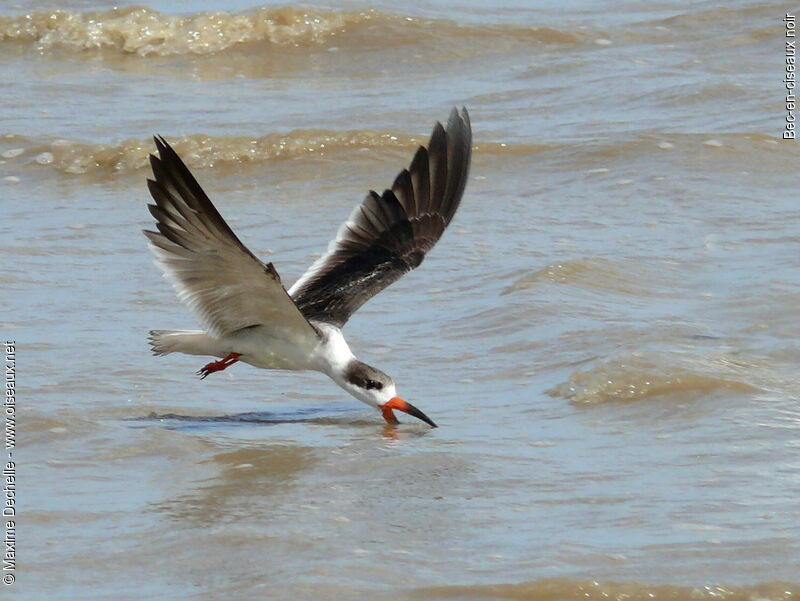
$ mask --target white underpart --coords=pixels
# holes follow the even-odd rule
[[[314,345],[294,344],[268,337],[266,330],[262,328],[253,328],[220,338],[216,338],[202,331],[153,331],[151,337],[151,343],[156,354],[182,353],[186,354],[225,357],[231,353],[240,354],[239,360],[259,368],[289,370],[311,370],[323,372],[352,396],[373,407],[378,407],[397,395],[393,383],[380,390],[365,390],[349,382],[346,377],[348,366],[355,358],[340,329],[324,322],[313,322],[322,335]]]
[[[344,375],[348,365],[355,358],[340,329],[329,324],[318,322],[314,324],[322,334],[313,345],[288,343],[284,340],[269,337],[267,331],[262,328],[247,329],[236,333],[220,337],[215,337],[203,331],[173,330],[159,330],[151,332],[151,345],[157,354],[181,353],[195,355],[224,357],[231,353],[241,354],[239,360],[260,368],[288,370],[308,370],[319,371],[329,376],[341,386],[344,381]]]
[[[268,337],[264,331],[259,328],[244,331],[228,337],[226,341],[231,345],[232,351],[242,354],[241,360],[258,367],[273,369],[296,370],[311,370],[323,372],[341,385],[348,364],[355,358],[343,336],[340,329],[327,323],[315,322],[314,325],[322,332],[322,337],[317,339],[313,345],[302,344],[290,344],[283,340],[278,340]]]

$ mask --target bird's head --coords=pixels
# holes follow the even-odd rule
[[[360,361],[353,360],[348,365],[342,386],[354,396],[360,400],[381,410],[386,421],[390,423],[397,423],[392,410],[402,411],[425,422],[434,428],[438,426],[420,410],[398,396],[395,384],[391,377],[383,372]]]

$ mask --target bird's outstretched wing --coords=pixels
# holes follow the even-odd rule
[[[371,191],[340,228],[326,254],[314,263],[288,291],[306,318],[343,326],[354,312],[372,297],[406,273],[419,266],[428,251],[436,244],[458,208],[467,181],[471,158],[472,134],[468,113],[464,107],[460,114],[454,107],[445,128],[437,121],[427,147],[419,146],[409,168],[400,172],[392,186],[380,195]]]
[[[278,274],[271,263],[265,265],[247,249],[229,227],[178,155],[163,138],[156,137],[155,142],[159,156],[150,155],[154,179],[147,182],[156,205],[147,205],[156,222],[158,232],[145,230],[158,265],[171,281],[179,299],[186,304],[209,334],[219,338],[249,327],[262,326],[274,337],[298,343],[315,344],[318,334],[298,309],[282,285]]]

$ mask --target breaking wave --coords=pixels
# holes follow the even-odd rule
[[[692,587],[672,585],[651,585],[632,582],[624,583],[570,580],[554,578],[519,584],[445,586],[414,590],[416,599],[435,599],[511,601],[584,601],[601,599],[605,601],[790,601],[800,594],[800,587],[796,584],[773,582],[747,586],[708,586]]]
[[[601,258],[588,258],[559,262],[525,274],[518,278],[501,292],[502,296],[537,287],[543,283],[568,284],[633,295],[646,296],[663,294],[665,275],[663,269],[656,274],[650,273],[642,268],[635,268],[628,264],[623,265]]]
[[[207,168],[236,162],[253,163],[303,156],[328,156],[343,152],[389,149],[413,149],[418,145],[426,143],[428,137],[364,130],[341,131],[318,129],[294,130],[286,134],[270,134],[260,137],[230,137],[196,134],[168,140],[190,167]],[[147,167],[149,154],[156,149],[151,139],[133,138],[110,144],[92,144],[66,140],[43,142],[16,135],[10,135],[0,138],[4,150],[0,149],[0,160],[47,166],[67,174],[106,173],[130,173]],[[474,146],[476,152],[491,153],[522,152],[536,152],[540,147],[510,147],[503,143],[481,142]]]
[[[204,134],[192,134],[177,138],[166,136],[188,165],[199,168],[208,168],[238,162],[258,162],[304,156],[330,156],[343,152],[390,149],[410,150],[428,141],[428,136],[365,129],[361,130],[298,129],[287,133],[273,133],[262,136],[215,136]],[[559,142],[512,143],[479,141],[474,144],[475,159],[485,155],[527,159],[533,154],[553,150],[575,161],[596,160],[610,157],[655,155],[661,157],[666,151],[688,156],[712,156],[724,145],[727,158],[750,149],[746,157],[750,164],[788,164],[797,159],[793,153],[764,136],[753,134],[728,134],[718,137],[723,141],[709,140],[709,134],[683,134],[655,136],[648,134],[644,136],[624,137],[600,147],[583,144],[566,144]],[[11,133],[0,136],[0,162],[47,165],[65,174],[106,173],[130,173],[146,167],[149,153],[155,149],[150,138],[131,138],[116,142],[99,144],[74,140],[32,139],[23,135]],[[502,292],[510,294],[534,287],[543,282],[566,283],[611,290],[631,292],[638,295],[652,295],[664,272],[655,277],[643,271],[631,274],[629,265],[623,269],[611,262],[593,259],[549,265],[542,270],[521,275]],[[603,168],[603,173],[585,172],[595,178],[613,177]]]
[[[546,392],[553,397],[563,397],[575,403],[587,405],[618,401],[636,401],[656,397],[675,397],[681,400],[692,399],[721,390],[743,393],[752,393],[760,390],[743,380],[735,368],[735,363],[722,357],[709,359],[682,357],[678,355],[666,355],[633,353],[625,357],[610,360],[587,370],[576,370],[567,381]]]
[[[548,43],[575,44],[582,40],[575,33],[544,27],[524,27],[508,25],[465,26],[451,21],[415,18],[369,10],[348,12],[319,9],[303,9],[292,7],[264,8],[244,13],[206,12],[182,16],[162,13],[147,7],[138,6],[99,11],[78,12],[63,10],[33,12],[20,16],[0,16],[0,41],[34,44],[43,49],[66,47],[81,51],[103,50],[138,56],[203,55],[221,52],[242,44],[265,43],[282,46],[318,46],[331,40],[367,32],[369,40],[391,45],[417,43],[422,39],[440,40],[446,37],[472,39],[476,37],[526,43]]]

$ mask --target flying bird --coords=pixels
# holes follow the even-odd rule
[[[461,202],[471,162],[472,134],[468,112],[453,109],[445,127],[437,121],[427,146],[419,146],[408,169],[404,169],[381,195],[371,190],[343,224],[325,253],[287,291],[272,263],[263,263],[238,239],[173,148],[161,137],[154,137],[158,155],[149,155],[154,178],[146,181],[155,204],[147,205],[159,231],[144,230],[157,264],[171,282],[180,301],[186,305],[205,330],[152,330],[149,340],[154,355],[175,353],[219,357],[197,372],[203,378],[240,361],[264,369],[321,371],[354,397],[380,410],[387,423],[398,423],[393,411],[405,412],[436,428],[436,424],[416,407],[399,397],[394,380],[383,372],[355,358],[341,330],[353,313],[372,297],[419,265],[447,228]]]

